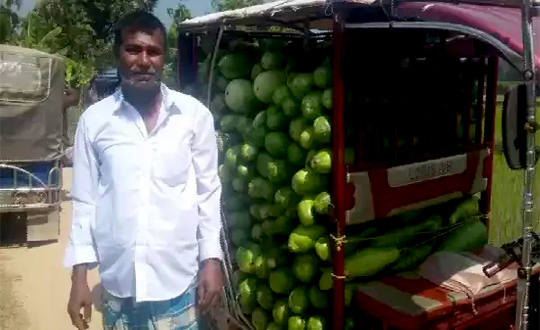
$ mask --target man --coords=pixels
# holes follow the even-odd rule
[[[112,95],[90,106],[82,115],[78,124],[75,140],[72,196],[73,200],[72,228],[64,262],[67,267],[73,267],[72,286],[67,311],[77,329],[84,330],[90,320],[91,297],[86,278],[88,269],[98,265],[104,291],[102,311],[105,329],[169,330],[198,329],[197,310],[206,310],[219,300],[223,284],[221,269],[222,251],[220,245],[220,202],[221,186],[217,175],[218,157],[212,114],[195,98],[168,89],[161,81],[165,58],[166,31],[162,23],[150,13],[138,11],[127,15],[120,21],[115,36],[115,50],[119,63],[121,89]]]
[[[64,111],[71,107],[77,106],[79,104],[80,100],[80,91],[77,89],[72,87],[66,86],[64,93],[63,106]]]
[[[63,126],[63,132],[64,144],[65,146],[69,145],[68,129],[69,123],[68,108],[74,107],[78,105],[80,101],[80,91],[72,87],[66,86],[64,93],[63,102],[63,106],[62,110],[63,114],[62,116]],[[72,147],[67,147],[64,152],[62,159],[64,166],[71,166],[72,162]]]

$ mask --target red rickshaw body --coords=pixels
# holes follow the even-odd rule
[[[346,280],[344,243],[348,225],[381,220],[409,210],[419,209],[464,195],[481,194],[480,206],[485,222],[489,222],[492,180],[499,59],[504,59],[522,74],[523,49],[520,1],[463,1],[459,4],[444,2],[401,1],[394,3],[381,3],[369,0],[341,1],[294,0],[290,1],[279,1],[238,10],[212,14],[186,21],[179,25],[178,62],[178,73],[181,89],[197,81],[197,37],[202,34],[212,34],[217,40],[214,57],[224,33],[240,28],[276,25],[306,32],[315,29],[331,32],[333,43],[333,66],[332,163],[332,233],[335,238],[333,253],[333,330],[342,330],[345,324],[345,284]],[[373,57],[385,58],[385,51],[398,49],[380,44],[374,47],[375,38],[365,37],[372,32],[390,35],[395,32],[393,39],[404,49],[401,55],[419,63],[427,56],[435,55],[441,58],[451,57],[470,64],[470,69],[479,86],[474,96],[474,102],[456,125],[448,127],[455,132],[459,125],[467,127],[462,143],[420,151],[414,156],[399,151],[401,133],[405,144],[413,143],[412,129],[403,134],[399,127],[403,123],[383,119],[392,115],[383,112],[376,114],[350,111],[353,106],[348,102],[347,89],[351,90],[355,75],[354,64],[371,59],[375,62],[368,71],[373,76],[383,61]],[[406,41],[395,37],[401,31],[436,33],[444,32],[449,41],[438,51],[406,49]],[[429,324],[418,323],[418,329],[487,329],[492,326],[477,320],[496,316],[497,300],[486,300],[491,309],[475,321],[439,323],[431,319]],[[379,148],[382,144],[369,139],[361,123],[366,121],[377,122],[374,132],[391,131],[389,155],[368,156],[369,145]],[[347,121],[358,122],[356,161],[353,165],[345,165],[345,131]],[[369,318],[389,318],[377,326],[383,329],[413,329],[402,324],[408,320],[385,312],[380,306],[367,312]],[[383,304],[359,294],[355,297],[364,314],[370,305]],[[511,329],[513,320],[502,317],[500,329]],[[534,59],[536,67],[540,69],[540,47],[536,47]],[[455,319],[459,313],[446,311],[443,319]],[[406,286],[419,281],[396,280]],[[535,26],[540,26],[540,17],[534,17]],[[444,117],[447,122],[456,121],[455,117]],[[540,44],[540,34],[536,34],[535,44]],[[512,293],[516,286],[510,286],[505,289]],[[415,50],[420,54],[414,59],[412,54]],[[452,303],[445,297],[443,305]],[[512,308],[511,302],[503,308]]]

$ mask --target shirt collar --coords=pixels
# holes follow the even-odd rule
[[[173,113],[180,113],[181,111],[177,103],[172,90],[171,90],[164,84],[162,82],[160,87],[162,98],[162,108],[166,111]],[[114,93],[115,103],[115,110],[117,111],[124,107],[127,103],[122,92],[121,87]]]

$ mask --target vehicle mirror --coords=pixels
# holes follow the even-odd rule
[[[503,105],[502,122],[502,140],[504,153],[508,166],[512,169],[517,170],[526,168],[526,153],[527,149],[526,142],[526,134],[525,127],[527,115],[527,101],[526,86],[522,84],[510,87],[506,94]]]

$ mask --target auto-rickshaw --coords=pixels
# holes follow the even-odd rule
[[[120,78],[118,73],[116,69],[107,69],[109,70],[104,70],[96,75],[92,80],[89,85],[84,102],[84,108],[114,93],[120,84]]]
[[[65,103],[68,98],[65,93],[65,63],[61,57],[32,49],[8,45],[0,45],[0,227],[1,245],[25,245],[30,242],[44,242],[57,240],[60,229],[60,208],[62,188],[62,167],[61,158],[64,152],[65,128],[63,122]]]
[[[249,48],[252,43],[271,45],[282,40],[303,44],[304,64],[320,60],[315,50],[319,45],[332,44],[327,65],[332,67],[331,110],[331,201],[327,215],[332,248],[331,271],[323,270],[318,291],[326,273],[332,281],[332,301],[325,310],[310,293],[306,309],[298,308],[302,296],[272,288],[272,272],[277,273],[273,258],[271,275],[254,271],[266,252],[246,247],[246,242],[257,239],[284,215],[269,209],[265,218],[250,208],[252,234],[246,239],[235,237],[234,228],[241,219],[231,215],[227,193],[242,194],[246,189],[241,180],[232,181],[233,190],[224,189],[224,220],[223,243],[227,281],[224,311],[217,316],[230,315],[228,321],[242,329],[384,329],[405,330],[428,329],[539,329],[539,274],[540,241],[533,229],[533,183],[538,150],[533,136],[539,127],[535,117],[535,90],[539,83],[540,51],[532,47],[538,40],[540,5],[537,1],[466,0],[454,1],[293,0],[280,1],[193,18],[178,24],[178,74],[181,90],[200,98],[215,115],[218,128],[231,127],[239,131],[260,122],[261,118],[228,99],[230,83],[248,86],[247,80],[285,65],[272,46],[273,59],[258,63],[260,71],[229,74],[232,62],[223,60],[232,50]],[[509,282],[496,281],[476,293],[460,294],[419,276],[416,271],[380,278],[366,277],[366,282],[347,294],[349,279],[348,239],[358,226],[377,223],[387,227],[400,226],[393,219],[401,215],[443,204],[468,196],[478,196],[482,222],[488,224],[490,220],[498,66],[502,59],[521,74],[523,83],[507,92],[503,109],[503,148],[509,168],[525,171],[522,239],[504,245],[495,255],[477,262],[476,278],[488,281],[508,267]],[[280,101],[263,91],[269,84],[288,82],[297,79],[274,72],[266,85],[252,82],[255,96],[275,113]],[[235,162],[247,153],[228,150],[222,159],[223,165]],[[296,285],[306,289],[310,284],[297,274],[282,272],[300,280]],[[276,295],[273,307],[263,294],[271,289]],[[309,317],[310,313],[324,314],[331,324]],[[311,117],[312,105],[301,109],[304,117]],[[285,323],[279,316],[286,310],[291,314]],[[223,121],[231,109],[236,120]],[[266,199],[258,190],[254,204]],[[355,161],[350,161],[348,150],[351,142]],[[270,151],[265,140],[258,150]],[[252,263],[242,265],[238,258],[250,259]],[[200,66],[201,52],[209,55]],[[293,137],[290,145],[303,144]],[[249,57],[243,57],[245,66],[250,66]],[[265,283],[270,275],[270,288]]]

